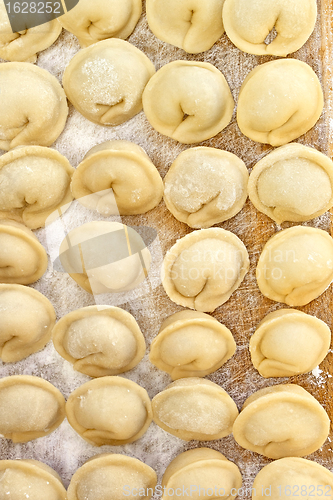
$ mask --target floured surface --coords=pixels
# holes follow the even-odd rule
[[[235,401],[239,408],[250,394],[259,389],[277,383],[298,383],[319,400],[333,420],[332,382],[329,365],[333,358],[332,352],[318,369],[309,374],[287,379],[263,379],[252,366],[248,347],[249,339],[259,321],[267,314],[284,306],[262,297],[255,280],[255,267],[263,245],[280,228],[267,217],[258,213],[248,200],[243,210],[232,219],[218,225],[238,235],[249,250],[251,261],[250,271],[240,287],[227,302],[216,310],[212,315],[231,329],[237,344],[236,354],[218,371],[207,378],[221,385]],[[124,453],[142,460],[156,470],[160,479],[167,465],[178,453],[198,446],[198,441],[188,443],[168,434],[153,424],[142,438],[135,443],[120,447],[92,447],[78,436],[65,420],[57,430],[49,436],[21,445],[0,440],[1,458],[31,458],[44,461],[59,473],[67,486],[75,470],[94,454],[109,452]],[[149,226],[157,230],[159,238],[152,243],[153,263],[148,282],[140,290],[140,297],[135,293],[127,297],[105,296],[99,298],[99,303],[118,305],[127,300],[122,307],[134,315],[142,330],[148,345],[156,335],[163,320],[168,316],[183,309],[170,301],[160,284],[159,271],[162,255],[181,237],[191,232],[190,228],[175,220],[162,202],[157,208],[142,216],[122,217],[122,223],[134,226]],[[90,148],[106,140],[119,139],[130,140],[143,147],[159,170],[163,178],[176,156],[189,147],[162,136],[151,127],[142,112],[131,120],[116,128],[105,128],[89,122],[70,106],[70,114],[64,131],[53,147],[66,156],[75,168]],[[181,59],[211,62],[224,73],[236,101],[241,83],[252,68],[273,58],[248,55],[235,48],[225,35],[206,53],[192,56],[156,39],[149,30],[144,14],[129,41],[142,50],[158,68],[170,61]],[[315,32],[305,46],[293,56],[309,63],[321,80],[325,91],[325,111],[316,126],[298,141],[304,144],[314,146],[324,153],[329,153],[333,137],[333,123],[330,119],[332,96],[328,91],[332,86],[332,48],[331,39],[333,8],[329,0],[322,0]],[[71,392],[89,378],[74,371],[71,365],[58,355],[49,343],[45,349],[18,363],[0,366],[0,377],[12,374],[38,375],[53,383],[67,398]],[[78,287],[73,280],[49,266],[49,270],[34,287],[46,295],[55,307],[58,318],[75,309],[95,303],[94,298]],[[205,141],[202,145],[220,148],[238,154],[250,169],[271,147],[252,142],[241,134],[236,124],[234,115],[232,123],[215,138]],[[251,487],[255,476],[263,466],[271,460],[244,450],[229,436],[221,440],[199,444],[219,450],[241,468],[245,488]],[[38,64],[60,79],[67,64],[79,49],[79,44],[71,34],[64,31],[57,43],[39,56]],[[152,398],[172,381],[168,375],[150,365],[147,354],[139,365],[124,376],[142,385]],[[323,320],[332,328],[332,286],[322,296],[300,309]],[[72,227],[101,217],[83,207],[74,206],[64,218],[65,223]],[[35,232],[46,247],[49,241],[49,249],[54,259],[62,230],[60,226],[46,237],[45,229]],[[309,457],[332,470],[333,447],[328,439],[321,450]],[[319,218],[304,224],[330,231],[331,219],[327,212]],[[243,498],[249,498],[249,494],[244,492]],[[283,228],[292,224],[284,223]]]

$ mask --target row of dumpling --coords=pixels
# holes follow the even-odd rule
[[[333,474],[326,468],[310,460],[295,457],[280,459],[262,468],[256,477],[251,488],[242,488],[242,476],[238,467],[219,452],[208,448],[196,448],[182,453],[172,460],[164,472],[161,485],[157,486],[157,476],[153,469],[138,459],[118,454],[105,454],[94,456],[78,469],[73,476],[66,492],[59,475],[44,463],[34,460],[0,460],[0,495],[10,500],[28,498],[33,500],[121,500],[125,497],[132,499],[139,497],[148,500],[155,494],[165,500],[175,498],[185,498],[189,496],[196,500],[203,496],[211,498],[222,498],[226,500],[232,500],[250,490],[253,500],[257,498],[263,499],[268,496],[274,500],[280,499],[285,500],[294,492],[307,498],[323,496],[331,498],[331,493],[333,486]]]

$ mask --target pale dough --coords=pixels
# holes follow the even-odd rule
[[[52,335],[54,346],[62,357],[73,364],[74,369],[91,377],[98,377],[108,375],[116,375],[129,370],[136,366],[143,357],[146,349],[145,340],[137,323],[131,314],[117,307],[103,306],[89,306],[71,312],[60,319],[53,330]]]
[[[149,122],[160,133],[182,143],[189,144],[197,143],[213,137],[223,130],[229,123],[233,114],[234,102],[229,86],[223,74],[212,64],[203,62],[182,60],[170,62],[161,68],[149,81],[143,93],[143,108]]]
[[[188,441],[192,440],[209,441],[219,439],[228,435],[232,432],[232,426],[238,414],[237,406],[225,390],[217,384],[202,378],[192,377],[177,380],[171,384],[164,390],[155,396],[152,401],[153,417],[155,423],[164,430],[184,440]]]
[[[254,334],[250,339],[250,351],[252,361],[255,367],[263,377],[289,377],[310,372],[323,361],[327,354],[331,343],[331,332],[329,327],[322,321],[315,317],[294,309],[281,309],[268,314],[259,324]]]
[[[238,444],[244,448],[274,459],[286,457],[301,457],[312,453],[320,448],[328,436],[330,427],[330,420],[325,410],[313,396],[300,386],[292,384],[267,387],[258,391],[249,397],[245,402],[242,409],[233,426],[233,435]]]
[[[274,220],[278,225],[285,221],[301,222],[306,221],[321,215],[333,206],[333,163],[330,158],[313,148],[295,143],[282,146],[273,151],[259,161],[254,167],[251,173],[248,186],[250,200],[259,211],[264,213]]]
[[[254,141],[270,144],[275,147],[283,145],[303,135],[315,125],[323,110],[323,92],[318,78],[310,66],[303,62],[295,59],[281,59],[268,62],[258,66],[251,71],[244,81],[240,90],[237,112],[237,122],[242,133]]]
[[[1,108],[0,123],[0,149],[9,150],[21,145],[31,145],[50,146],[58,137],[64,129],[68,113],[68,107],[65,93],[58,80],[47,71],[33,64],[22,62],[8,62],[0,65],[0,104]]]
[[[164,180],[165,185],[164,198],[167,207],[176,218],[194,228],[207,228],[224,221],[234,216],[242,209],[247,197],[248,171],[243,161],[234,154],[216,148],[204,147],[197,147],[183,151],[175,160],[171,166]]]
[[[56,315],[53,307],[50,301],[43,295],[36,290],[27,286],[11,284],[0,284],[0,357],[3,362],[15,362],[25,358],[31,354],[40,350],[47,344],[51,337],[52,330],[56,320]]]
[[[115,126],[127,121],[142,110],[142,93],[147,83],[156,71],[153,64],[143,52],[124,40],[114,38],[101,41],[80,51],[75,55],[66,68],[63,77],[63,84],[67,97],[78,111],[87,119],[100,125],[109,126]]]
[[[316,228],[304,226],[295,226],[281,231],[270,238],[264,247],[258,262],[256,274],[257,282],[261,292],[269,299],[284,303],[290,306],[304,306],[322,294],[328,287],[333,279],[333,241],[331,237],[326,231]]]
[[[71,187],[73,195],[81,204],[91,209],[95,209],[104,216],[115,215],[135,215],[145,213],[158,205],[162,198],[163,192],[163,182],[158,171],[142,148],[131,142],[122,140],[113,140],[101,144],[91,149],[77,168],[73,176]]]
[[[162,324],[158,334],[151,344],[149,359],[156,367],[169,373],[173,380],[185,377],[203,377],[219,369],[226,361],[232,357],[236,350],[236,344],[230,330],[210,315],[194,311],[186,310],[170,315]]]
[[[94,446],[108,445],[122,445],[136,441],[146,432],[152,420],[151,402],[145,389],[130,380],[116,376],[99,378],[83,384],[71,394],[66,403],[66,412],[69,423],[80,436]]]
[[[162,284],[168,296],[177,304],[203,312],[211,312],[228,300],[232,294],[241,284],[249,268],[249,258],[246,248],[240,239],[234,234],[221,228],[212,228],[193,232],[178,240],[176,244],[166,253],[162,268]]]

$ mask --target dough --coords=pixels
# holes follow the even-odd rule
[[[254,334],[250,340],[250,351],[252,361],[255,367],[263,377],[289,377],[312,371],[326,357],[331,343],[331,332],[328,326],[322,321],[315,317],[294,309],[280,309],[269,314],[260,322]]]
[[[47,435],[54,431],[61,423],[65,416],[65,399],[58,389],[45,380],[39,377],[23,375],[14,375],[0,379],[0,432],[6,439],[10,439],[15,443],[21,443],[30,441]]]
[[[73,311],[61,318],[53,330],[52,335],[54,346],[62,357],[74,365],[74,369],[91,377],[98,377],[108,375],[116,375],[129,370],[136,366],[143,357],[146,349],[145,340],[137,323],[131,314],[117,307],[101,306],[90,306]]]
[[[317,4],[315,0],[226,0],[223,9],[223,21],[226,32],[231,41],[241,50],[250,54],[263,55],[285,56],[296,51],[304,45],[313,31],[317,15]],[[265,39],[275,27],[276,37],[270,42],[266,44]]]
[[[46,271],[48,264],[48,258],[45,250],[31,230],[22,224],[11,220],[0,220],[0,283],[30,284],[41,278]]]
[[[94,446],[108,445],[122,445],[136,441],[146,432],[152,420],[151,402],[145,389],[130,380],[120,377],[115,376],[111,377],[103,377],[88,382],[82,385],[71,394],[66,404],[66,412],[69,423],[80,436]]]
[[[160,133],[182,143],[189,144],[197,143],[213,137],[223,130],[229,123],[233,114],[234,102],[229,86],[223,74],[209,62],[184,61],[174,61],[165,65],[151,78],[144,91],[142,99],[144,111],[151,125]]]
[[[56,315],[53,306],[49,300],[35,289],[21,285],[9,284],[0,284],[0,356],[3,362],[14,362],[19,361],[40,350],[47,344],[51,337],[52,329],[56,320]]]
[[[151,491],[155,489],[157,481],[156,473],[153,469],[136,458],[132,458],[125,455],[115,454],[102,454],[94,457],[88,461],[74,473],[68,489],[68,500],[111,500],[123,500],[124,496],[132,498],[136,496],[129,493],[136,488],[137,492],[145,490],[148,493],[139,497],[148,500],[152,496]]]
[[[250,199],[256,208],[270,217],[278,224],[287,221],[300,222],[309,220],[323,214],[333,206],[333,163],[331,159],[313,148],[294,143],[281,147],[271,152],[256,164],[251,173],[248,187]]]
[[[0,41],[0,57],[7,61],[17,61],[34,63],[37,59],[37,53],[46,49],[52,45],[58,38],[62,30],[60,23],[55,19],[47,23],[27,29],[25,31],[13,33],[8,17],[4,2],[0,2],[0,24],[1,28]]]
[[[23,146],[0,156],[0,217],[7,217],[22,222],[32,229],[44,227],[47,217],[60,207],[69,203],[72,199],[70,188],[71,177],[74,171],[66,158],[55,150],[38,146]]]
[[[63,485],[59,476],[52,468],[43,463],[36,460],[24,459],[17,459],[13,460],[0,460],[0,500],[24,500],[28,499],[33,500],[67,500],[66,490]]]
[[[125,39],[132,33],[140,17],[142,10],[142,0],[93,0],[80,0],[76,6],[64,15],[58,18],[63,27],[77,36],[82,47],[86,47],[99,41],[113,37]]]
[[[20,62],[12,62],[0,64],[0,104],[1,108],[0,123],[0,149],[8,150],[20,145],[31,145],[50,146],[60,135],[64,128],[68,113],[68,107],[65,93],[57,79],[47,71],[30,63]]]
[[[162,270],[162,284],[167,294],[176,304],[203,312],[211,312],[228,300],[232,294],[241,284],[249,268],[249,259],[247,251],[241,240],[234,234],[221,228],[213,228],[193,232],[178,240],[176,244],[168,251],[164,259]]]
[[[224,31],[222,20],[222,7],[225,0],[205,0],[204,4],[201,0],[147,0],[146,5],[147,20],[150,28],[157,38],[163,41],[181,48],[187,52],[195,54],[209,50],[222,35]]]
[[[155,67],[144,53],[126,41],[119,39],[108,39],[93,45],[78,52],[66,67],[63,78],[63,85],[68,98],[77,110],[87,119],[100,125],[109,126],[115,126],[127,121],[142,110],[142,93],[148,81],[155,72]]]
[[[293,457],[288,457],[277,460],[263,467],[255,479],[253,486],[254,489],[252,498],[268,498],[263,492],[269,493],[270,500],[286,500],[292,496],[302,496],[306,498],[314,497],[317,500],[321,497],[332,499],[333,481],[333,474],[329,470],[315,462],[301,458]]]
[[[229,329],[211,316],[200,312],[185,310],[169,316],[162,324],[159,333],[151,345],[149,359],[156,367],[169,373],[173,380],[185,377],[203,377],[219,369],[236,352],[236,344]]]
[[[114,215],[135,215],[145,213],[158,205],[162,198],[163,192],[163,182],[158,171],[142,148],[128,141],[115,140],[103,143],[91,149],[75,171],[71,186],[74,197],[83,205],[91,209],[95,209],[104,216]]]
[[[322,294],[328,287],[333,279],[333,240],[327,232],[317,228],[302,226],[294,226],[279,232],[269,239],[264,247],[258,263],[256,274],[260,291],[269,299],[284,303],[290,306],[304,306]]]
[[[206,147],[198,147],[183,151],[172,164],[164,180],[165,184],[164,200],[168,209],[179,221],[184,222],[194,229],[206,228],[229,219],[238,213],[244,205],[247,197],[247,185],[249,177],[247,169],[243,161],[234,154],[219,149]]]
[[[188,441],[192,440],[209,441],[219,439],[228,435],[232,432],[232,426],[238,414],[238,410],[236,405],[227,392],[218,385],[205,379],[193,377],[178,380],[169,385],[166,389],[155,396],[152,401],[153,415],[154,422],[160,427],[171,434]]]
[[[328,415],[316,399],[303,388],[294,384],[288,384],[267,387],[258,391],[249,397],[245,402],[242,409],[233,426],[233,435],[238,444],[244,448],[274,459],[290,456],[294,457],[308,455],[320,448],[329,434],[330,422]]]
[[[165,472],[162,481],[162,488],[166,487],[166,493],[162,498],[168,500],[175,497],[167,493],[180,488],[181,494],[184,490],[191,491],[191,500],[201,500],[204,491],[209,498],[220,498],[224,500],[233,500],[237,495],[238,490],[242,487],[242,477],[237,465],[227,459],[218,451],[208,448],[203,447],[189,450],[180,454],[170,463]],[[177,495],[182,498],[186,498],[186,493]],[[215,492],[217,489],[218,495]]]
[[[65,270],[82,288],[90,293],[96,294],[127,291],[137,287],[147,276],[151,260],[151,255],[140,235],[133,229],[117,222],[103,221],[94,221],[82,225],[70,231],[60,246],[60,260]]]
[[[275,147],[285,144],[303,135],[315,125],[323,110],[323,92],[318,78],[310,66],[303,62],[295,59],[281,59],[268,62],[253,69],[246,78],[240,90],[237,112],[237,122],[242,133],[254,141],[270,144]]]

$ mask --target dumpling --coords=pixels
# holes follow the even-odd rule
[[[23,146],[0,156],[0,217],[7,217],[22,222],[31,229],[43,227],[48,216],[60,207],[69,203],[72,199],[70,183],[74,169],[65,157],[55,150],[49,148],[37,146]]]
[[[229,123],[233,114],[234,102],[229,86],[223,74],[212,64],[203,62],[182,60],[169,63],[162,67],[149,81],[143,93],[143,108],[150,124],[160,133],[182,143],[189,144],[197,143],[213,137],[223,130]]]
[[[0,500],[24,500],[28,499],[33,500],[67,500],[67,496],[66,491],[58,474],[49,466],[37,460],[25,459],[17,459],[13,460],[0,460]]]
[[[264,247],[258,262],[256,274],[257,282],[261,292],[269,299],[284,303],[290,306],[304,306],[322,294],[328,287],[333,279],[333,239],[326,231],[311,227],[295,226],[281,231],[270,238]]]
[[[48,258],[45,250],[31,230],[22,224],[12,220],[0,220],[0,283],[30,284],[41,278],[46,271],[48,264]]]
[[[127,291],[137,287],[147,276],[151,260],[151,255],[140,235],[133,229],[117,222],[103,221],[94,221],[82,225],[70,231],[60,246],[60,260],[65,270],[83,289],[92,294],[96,294]]]
[[[118,454],[102,454],[96,456],[89,460],[75,472],[68,488],[68,500],[123,500],[124,496],[132,498],[137,495],[132,494],[133,491],[141,493],[139,498],[149,500],[156,486],[157,478],[155,471],[150,467],[138,459]]]
[[[150,28],[157,38],[163,41],[179,47],[189,53],[195,54],[209,50],[222,35],[224,31],[222,20],[222,7],[225,0],[205,0],[205,2],[198,0],[147,0],[146,5],[147,20]]]
[[[310,66],[298,59],[281,59],[268,62],[253,69],[246,78],[240,90],[237,112],[237,120],[239,128],[243,134],[254,141],[270,144],[275,147],[283,145],[303,135],[315,125],[323,110],[323,92],[318,78]]]
[[[54,431],[61,423],[65,416],[65,399],[58,389],[45,380],[39,377],[23,375],[14,375],[0,379],[0,433],[5,439],[10,439],[15,443],[30,441],[47,435]]]
[[[163,476],[162,483],[162,487],[165,492],[162,497],[165,500],[173,498],[172,491],[176,491],[180,492],[179,497],[186,498],[186,492],[191,492],[190,497],[194,500],[199,500],[203,496],[207,496],[213,499],[218,498],[225,500],[233,500],[237,495],[238,490],[242,487],[242,477],[237,465],[230,461],[218,451],[208,448],[203,447],[189,450],[178,455],[168,466]]]
[[[100,125],[109,126],[115,126],[127,121],[142,110],[142,93],[148,81],[156,71],[153,64],[144,53],[126,41],[119,39],[109,39],[97,43],[78,52],[66,67],[63,77],[63,85],[68,98],[77,110],[87,119]]]
[[[31,354],[40,350],[47,344],[51,337],[52,330],[56,320],[54,308],[49,300],[35,289],[21,285],[9,284],[0,284],[0,357],[3,362],[15,362],[23,359]]]
[[[252,498],[267,498],[268,495],[271,500],[286,500],[292,496],[301,496],[307,498],[313,497],[317,499],[321,496],[331,499],[333,487],[333,475],[331,471],[315,462],[306,459],[295,457],[287,457],[275,461],[262,468],[256,477],[253,484]]]
[[[254,206],[260,211],[266,214],[278,224],[287,221],[301,222],[310,220],[324,213],[333,206],[333,163],[331,159],[313,148],[301,144],[293,143],[281,147],[271,152],[256,164],[251,173],[248,186],[249,190],[249,196]]]
[[[126,311],[117,307],[101,306],[90,306],[73,311],[60,319],[53,330],[52,335],[54,346],[60,355],[74,365],[74,369],[91,377],[98,377],[108,375],[116,375],[129,370],[138,364],[145,354],[146,347],[144,338],[138,325],[133,316]]]
[[[317,15],[317,0],[225,0],[223,11],[223,21],[226,33],[232,42],[241,50],[250,54],[263,55],[286,56],[302,47],[308,39],[313,31]],[[265,43],[266,38],[275,27],[276,35],[271,42]]]
[[[22,62],[9,62],[0,65],[0,104],[1,108],[0,123],[0,148],[4,150],[12,149],[20,145],[31,145],[50,146],[58,137],[64,128],[68,113],[68,107],[65,93],[57,79],[47,71],[33,64]]]
[[[156,367],[169,373],[173,380],[185,377],[203,377],[219,369],[236,352],[236,344],[229,329],[211,316],[200,312],[185,310],[169,316],[162,324],[159,333],[151,345],[149,359]]]
[[[125,39],[132,33],[140,17],[142,10],[142,0],[93,0],[81,0],[75,7],[59,18],[59,20],[62,26],[77,36],[82,47],[86,47],[99,41],[113,37]]]
[[[162,270],[162,284],[167,294],[176,304],[203,312],[211,312],[228,300],[232,294],[241,284],[249,268],[249,258],[246,248],[240,239],[232,233],[221,228],[212,228],[193,232],[178,240],[176,244],[168,251],[164,259]]]
[[[103,143],[91,149],[77,168],[74,173],[71,187],[73,195],[81,204],[91,209],[95,209],[104,216],[115,215],[133,215],[145,213],[158,205],[162,198],[163,192],[163,182],[158,171],[145,152],[141,147],[128,141],[115,140]]]
[[[155,423],[164,430],[184,440],[188,441],[192,440],[209,441],[219,439],[228,435],[232,432],[232,426],[238,414],[238,410],[236,405],[227,392],[218,385],[205,379],[193,377],[178,380],[169,385],[167,388],[155,396],[152,401],[153,417]]]
[[[248,171],[243,161],[234,154],[216,148],[198,147],[183,151],[172,164],[164,180],[165,185],[164,200],[168,209],[179,221],[184,222],[192,228],[207,228],[213,225],[224,221],[234,216],[242,209],[247,197]]]
[[[94,446],[108,445],[122,445],[136,441],[146,432],[152,420],[152,414],[151,403],[146,390],[137,384],[125,378],[114,376],[112,377],[103,377],[87,382],[74,391],[70,396],[66,404],[66,412],[69,423],[80,436]]]
[[[242,409],[233,426],[233,435],[238,444],[244,448],[274,459],[291,456],[300,457],[310,454],[320,448],[328,436],[330,427],[330,420],[325,410],[313,396],[300,386],[292,384],[267,387],[258,391],[249,397],[245,402]]]
[[[260,322],[250,341],[250,351],[253,364],[263,377],[288,377],[309,372],[315,368],[326,357],[331,343],[331,332],[328,326],[322,321],[315,317],[294,309],[280,309],[269,314]]]

